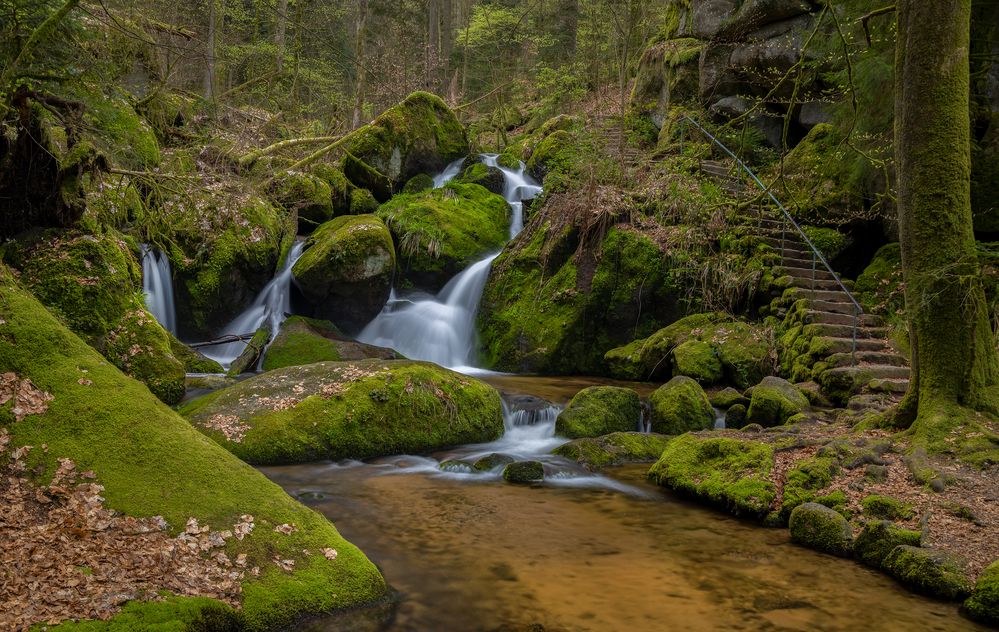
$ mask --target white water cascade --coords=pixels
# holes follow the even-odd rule
[[[441,188],[457,176],[461,171],[466,159],[464,158],[460,158],[447,166],[444,171],[433,178],[433,184],[435,189]]]
[[[359,342],[391,348],[411,359],[429,361],[458,371],[474,372],[476,321],[479,303],[493,262],[500,253],[496,252],[470,266],[449,281],[436,296],[421,295],[399,296],[394,289],[384,309],[358,336]],[[497,155],[485,155],[481,158],[487,166],[499,168],[504,176],[504,196],[511,208],[510,239],[514,238],[523,228],[523,202],[535,198],[543,189],[526,174],[523,162],[516,171],[499,166]],[[443,186],[458,173],[453,164],[433,181]]]
[[[176,316],[170,264],[166,256],[158,250],[141,244],[143,279],[143,289],[146,307],[149,311],[163,327],[172,334],[176,334]]]
[[[220,336],[251,334],[266,325],[274,338],[291,311],[291,286],[293,281],[292,268],[302,254],[305,242],[297,241],[289,252],[284,265],[280,271],[257,296],[253,304],[226,326]],[[227,368],[243,351],[247,346],[245,342],[234,342],[209,348],[203,353]]]

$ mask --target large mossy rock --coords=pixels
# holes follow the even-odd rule
[[[967,576],[966,562],[961,558],[943,551],[906,545],[901,545],[894,548],[884,560],[883,568],[901,583],[913,590],[932,597],[948,600],[959,600],[969,596],[972,588]]]
[[[980,575],[971,595],[965,602],[962,610],[966,615],[975,620],[993,626],[999,626],[999,561],[993,563]]]
[[[463,127],[455,115],[439,97],[425,92],[415,92],[401,103],[385,111],[372,122],[352,133],[343,146],[350,155],[380,173],[397,189],[419,173],[438,173],[449,163],[469,153],[469,144]]]
[[[489,253],[500,250],[508,237],[510,218],[510,207],[503,198],[476,184],[462,184],[452,183],[442,188],[409,195],[398,195],[379,208],[377,215],[389,226],[398,249],[401,276],[417,287],[435,291],[443,287],[449,279]]]
[[[302,255],[292,268],[297,285],[311,304],[317,317],[329,320],[349,333],[359,331],[382,309],[390,293],[395,262],[395,250],[389,230],[379,218],[369,215],[339,217],[321,226],[309,239]]]
[[[90,235],[75,231],[52,230],[23,236],[5,249],[5,260],[20,270],[23,282],[43,304],[60,316],[69,327],[120,369],[146,384],[157,397],[170,404],[178,403],[184,394],[185,366],[175,355],[171,346],[172,338],[146,309],[141,298],[142,282],[141,267],[121,234],[111,231],[101,235]]]
[[[63,457],[73,460],[78,471],[92,471],[108,508],[139,519],[162,515],[172,536],[183,532],[190,518],[219,530],[244,522],[242,516],[251,515],[256,528],[242,540],[230,539],[225,550],[230,559],[246,553],[247,568],[260,567],[259,576],[247,571],[243,579],[241,619],[244,629],[256,631],[285,628],[303,617],[370,603],[386,595],[386,585],[375,566],[355,547],[343,539],[324,517],[291,499],[282,489],[196,431],[191,425],[150,394],[140,383],[124,375],[58,321],[14,279],[12,273],[0,265],[0,340],[0,373],[11,373],[51,396],[16,422],[11,402],[0,405],[0,425],[10,433],[12,447],[45,445],[46,449],[33,449],[26,458],[32,474],[47,482]],[[171,607],[153,602],[130,605],[132,616],[145,609]],[[295,561],[292,571],[284,571],[273,562],[274,557]],[[323,548],[334,549],[339,555],[332,562],[319,551]],[[225,608],[211,599],[197,602],[204,608]],[[298,529],[287,535],[274,530],[285,523]]]
[[[283,323],[278,334],[267,347],[262,366],[264,371],[328,361],[352,361],[369,359],[390,360],[403,359],[398,353],[391,349],[364,344],[345,336],[330,322],[298,316],[292,316]]]
[[[462,173],[454,180],[455,183],[464,184],[477,184],[498,195],[502,195],[505,189],[505,178],[503,173],[498,167],[491,167],[481,162],[475,162],[466,167]]]
[[[556,448],[552,453],[577,462],[590,470],[597,470],[618,465],[634,463],[654,463],[661,457],[666,446],[672,438],[664,435],[633,432],[616,432],[598,437],[577,439]]]
[[[698,95],[699,73],[698,64],[703,43],[695,38],[680,38],[663,41],[658,38],[642,54],[630,99],[629,108],[634,116],[648,120],[657,128],[663,128],[670,107],[696,100]]]
[[[503,433],[502,408],[498,392],[486,384],[428,363],[371,360],[354,362],[325,362],[270,371],[185,405],[180,412],[198,428],[245,461],[255,464],[299,463],[325,459],[363,458],[406,453],[420,453],[448,446],[494,440]]]
[[[856,557],[866,564],[875,568],[883,568],[885,560],[896,546],[905,545],[916,547],[921,545],[922,536],[921,532],[901,528],[886,520],[867,521],[855,539],[853,550]]]
[[[784,424],[792,417],[807,410],[809,403],[807,397],[794,386],[785,380],[770,375],[752,389],[751,402],[748,411],[748,420],[752,423],[757,423],[765,427],[770,427]]]
[[[758,383],[768,371],[770,349],[763,332],[749,324],[735,320],[723,313],[704,313],[685,317],[658,331],[651,336],[608,351],[604,356],[612,376],[620,379],[641,380],[669,379],[673,375],[686,375],[706,386],[726,381],[742,389]]]
[[[560,435],[571,438],[595,437],[615,432],[628,432],[636,429],[641,412],[640,398],[636,392],[627,388],[603,386],[585,388],[574,396],[564,411],[560,413],[556,421],[556,432]]]
[[[649,478],[658,484],[720,507],[736,515],[759,518],[766,516],[778,492],[769,478],[774,466],[774,449],[765,443],[725,438],[708,438],[687,434],[669,441],[660,459],[649,471]]]
[[[330,184],[319,176],[303,173],[285,173],[278,177],[273,184],[272,198],[287,211],[296,212],[299,220],[299,232],[306,233],[310,232],[320,225],[330,220],[334,216],[333,196]]]
[[[518,461],[505,466],[502,474],[505,481],[517,484],[528,484],[540,482],[544,479],[544,467],[542,463],[538,461]]]
[[[793,541],[819,551],[840,556],[849,556],[852,550],[853,537],[850,525],[842,515],[834,510],[821,504],[809,502],[799,505],[791,512],[789,522],[790,535]]]
[[[705,430],[713,428],[715,421],[715,412],[706,394],[697,382],[690,378],[682,376],[677,376],[655,391],[650,398],[652,413],[652,430],[657,433],[669,435],[679,435],[687,432]]]

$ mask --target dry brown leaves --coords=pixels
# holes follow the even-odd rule
[[[130,600],[159,599],[158,591],[166,590],[178,595],[211,597],[237,606],[247,558],[243,554],[234,563],[220,550],[235,531],[214,532],[192,519],[179,537],[171,538],[161,517],[138,519],[114,512],[103,505],[102,486],[95,482],[93,472],[79,472],[72,461],[60,458],[60,466],[48,486],[38,486],[22,476],[29,445],[6,453],[11,439],[6,429],[0,429],[0,514],[0,629],[25,630],[32,624],[42,622],[55,623],[72,619],[108,619],[118,612],[122,604]]]
[[[238,416],[218,414],[211,417],[203,424],[207,429],[217,431],[222,433],[228,441],[236,443],[241,443],[250,427],[242,422]]]
[[[17,421],[21,421],[28,415],[42,414],[48,410],[48,402],[53,400],[54,396],[37,388],[29,379],[20,379],[13,371],[0,375],[0,405],[4,405],[13,399],[13,406],[12,411]]]

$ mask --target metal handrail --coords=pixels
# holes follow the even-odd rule
[[[790,222],[812,251],[813,255],[813,263],[812,278],[814,291],[816,260],[820,261],[849,299],[854,306],[854,315],[852,353],[853,366],[856,364],[857,334],[860,316],[864,314],[863,308],[830,265],[822,254],[799,225],[772,192],[740,158],[717,138],[687,114],[682,116],[701,131],[734,160],[749,175],[762,191],[766,193],[783,214],[785,219]],[[784,247],[784,237],[782,228],[781,250],[783,255]]]

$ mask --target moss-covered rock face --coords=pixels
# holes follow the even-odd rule
[[[999,561],[990,564],[980,576],[971,595],[964,604],[963,611],[969,617],[977,621],[994,626],[999,625]]]
[[[964,560],[946,552],[906,545],[898,545],[884,559],[883,568],[901,583],[913,590],[929,596],[947,600],[956,600],[963,599],[971,593],[971,586],[967,576],[966,564]]]
[[[309,238],[304,252],[292,269],[296,282],[318,317],[330,320],[346,331],[359,331],[381,310],[389,296],[395,264],[395,250],[389,230],[379,218],[369,215],[339,217],[323,225]]]
[[[502,197],[491,193],[479,185],[452,183],[443,188],[412,195],[399,195],[379,208],[377,215],[389,226],[398,248],[401,276],[417,287],[436,291],[443,287],[450,278],[487,254],[499,250],[508,239],[510,216],[510,207]]]
[[[518,484],[526,484],[540,482],[544,477],[544,468],[542,463],[537,461],[521,461],[506,465],[503,471],[503,478],[508,482]]]
[[[652,410],[652,428],[654,432],[669,435],[678,435],[686,432],[704,430],[712,428],[715,421],[715,413],[705,393],[698,383],[692,379],[682,376],[677,376],[655,391],[650,398]]]
[[[375,214],[380,206],[373,194],[368,189],[353,189],[349,209],[349,214],[354,215],[362,215]]]
[[[748,412],[748,418],[751,423],[757,423],[765,427],[770,427],[786,423],[790,418],[807,410],[809,404],[807,399],[795,386],[780,378],[769,376],[752,389],[751,403]]]
[[[214,444],[150,394],[141,384],[125,376],[54,318],[45,308],[15,281],[10,271],[0,266],[0,340],[0,372],[11,372],[52,396],[44,410],[15,422],[10,403],[0,406],[0,425],[9,430],[13,447],[46,445],[47,450],[35,449],[27,457],[31,473],[44,483],[58,469],[60,457],[74,460],[79,471],[93,470],[109,508],[135,517],[163,516],[172,534],[182,533],[190,517],[218,529],[243,522],[240,516],[252,514],[256,528],[242,540],[230,539],[224,551],[231,559],[246,553],[248,568],[260,567],[259,577],[247,572],[242,585],[242,622],[245,630],[262,630],[286,627],[302,616],[360,605],[383,597],[387,588],[377,569],[324,518],[291,499],[279,487]],[[284,571],[272,562],[274,556],[295,561],[294,571]],[[294,524],[298,530],[288,535],[273,531],[281,524]],[[339,555],[332,561],[319,553],[321,548],[335,548]],[[161,604],[139,604],[129,610],[134,615],[136,610],[168,607]],[[226,609],[217,602],[203,599],[202,607]]]
[[[614,378],[636,380],[667,379],[673,375],[687,375],[706,385],[728,381],[743,390],[761,380],[769,368],[770,349],[763,331],[719,312],[687,316],[660,330],[651,336],[608,351],[605,355],[605,360]]]
[[[651,43],[641,58],[629,105],[632,115],[649,121],[658,128],[662,128],[666,120],[666,114],[672,106],[694,100],[698,97],[699,79],[698,63],[703,46],[702,41],[692,38],[678,38],[664,41],[656,40]]]
[[[346,337],[330,322],[294,316],[287,319],[282,325],[278,334],[267,348],[262,367],[266,371],[327,361],[351,361],[369,359],[391,360],[402,359],[394,350],[359,343]]]
[[[886,520],[867,522],[857,536],[853,548],[855,556],[867,565],[877,568],[882,568],[885,560],[894,548],[901,545],[920,547],[922,538],[920,532],[901,528]]]
[[[713,393],[709,396],[709,400],[712,406],[723,410],[727,410],[733,406],[738,405],[748,406],[751,400],[738,391],[730,387],[728,387],[720,391]]]
[[[496,440],[503,432],[500,396],[491,386],[428,363],[370,360],[355,362],[326,362],[271,371],[185,405],[180,412],[198,428],[245,461],[256,464],[300,463],[322,459],[362,458],[405,453],[419,453],[447,446]]]
[[[864,212],[866,184],[851,172],[852,162],[848,159],[849,148],[845,145],[843,135],[833,124],[819,123],[806,136],[786,157],[783,166],[788,185],[785,195],[797,205],[804,217],[832,221],[839,217],[850,220],[852,215]]]
[[[573,136],[567,131],[559,129],[547,135],[535,146],[527,163],[527,171],[539,181],[543,181],[548,174],[557,170],[563,171],[567,169],[573,147]]]
[[[793,541],[813,549],[839,556],[848,556],[852,549],[852,530],[846,519],[839,513],[821,504],[815,503],[805,503],[795,508],[790,514],[789,529]]]
[[[145,308],[141,296],[141,269],[122,235],[112,231],[104,235],[89,235],[78,232],[54,230],[36,234],[12,244],[5,251],[5,261],[20,269],[24,283],[45,305],[62,317],[68,326],[119,368],[147,385],[153,393],[167,403],[176,403],[183,397],[185,368],[173,353],[170,336]]]
[[[590,470],[598,470],[608,467],[631,463],[653,463],[659,459],[671,438],[664,435],[633,432],[617,432],[598,437],[577,439],[555,449],[552,453],[577,462]]]
[[[441,99],[429,93],[418,92],[411,95],[403,102],[386,111],[369,124],[352,133],[344,147],[349,153],[387,177],[396,187],[420,173],[437,173],[454,160],[468,154],[469,147],[464,128],[453,113]]]
[[[719,506],[736,515],[761,518],[767,514],[776,497],[776,490],[769,477],[774,464],[773,447],[760,442],[723,438],[706,438],[688,434],[676,438],[669,442],[660,459],[650,470],[649,478],[658,484],[692,496],[711,504]]]
[[[299,220],[299,232],[307,234],[321,224],[330,220],[334,214],[332,190],[328,182],[317,176],[301,173],[285,173],[274,182],[272,195],[274,200],[286,210],[297,213]]]
[[[854,293],[864,308],[872,313],[889,316],[902,312],[904,306],[904,298],[902,288],[902,270],[900,243],[890,243],[878,250],[870,264],[857,279],[854,288]]]
[[[641,411],[640,397],[632,389],[604,386],[585,388],[574,396],[567,407],[558,417],[556,423],[556,433],[571,438],[595,437],[615,432],[628,432],[636,429]]]
[[[463,172],[454,181],[463,184],[477,184],[485,188],[492,193],[499,195],[503,195],[505,184],[505,179],[501,170],[495,167],[490,167],[480,162],[475,162],[465,168]]]
[[[386,176],[366,163],[349,153],[342,160],[342,169],[349,182],[356,187],[370,191],[378,202],[387,202],[393,195],[393,182]]]

